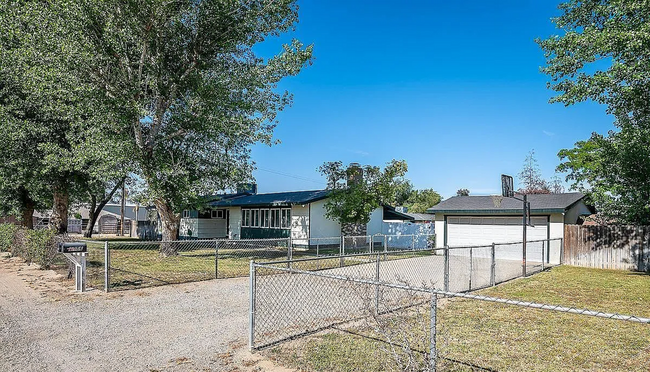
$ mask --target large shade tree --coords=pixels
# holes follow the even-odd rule
[[[66,67],[73,63],[74,53],[65,47],[70,44],[67,35],[61,33],[62,25],[59,19],[51,17],[49,5],[41,2],[31,1],[14,1],[0,3],[0,92],[0,136],[4,141],[0,154],[3,160],[0,170],[0,185],[2,189],[4,213],[12,212],[21,216],[25,226],[30,227],[34,209],[52,208],[51,223],[58,232],[63,233],[67,231],[68,208],[71,188],[79,174],[75,169],[78,141],[83,135],[91,101],[84,102],[79,99],[84,89]]]
[[[292,101],[288,92],[277,92],[277,84],[284,77],[297,74],[311,59],[312,49],[295,40],[285,45],[279,54],[269,59],[260,58],[253,50],[254,46],[270,38],[293,29],[298,19],[296,1],[148,0],[62,1],[58,13],[70,23],[69,33],[73,34],[85,51],[78,70],[83,81],[92,84],[119,117],[113,132],[128,134],[137,173],[146,183],[148,197],[155,205],[161,217],[163,241],[177,239],[181,211],[194,205],[202,195],[233,186],[251,178],[250,146],[256,143],[273,144],[272,131],[277,122],[276,114]],[[175,254],[172,249],[164,254]]]
[[[648,175],[646,167],[650,145],[648,130],[650,126],[650,32],[650,2],[646,0],[571,0],[560,5],[562,14],[553,20],[560,30],[560,34],[538,42],[546,55],[546,65],[542,70],[552,78],[548,86],[559,94],[550,101],[569,105],[588,100],[604,104],[608,112],[614,116],[616,129],[605,135],[594,133],[589,140],[578,142],[575,148],[562,150],[559,155],[563,161],[558,170],[569,172],[568,179],[574,181],[573,188],[590,193],[598,209],[611,221],[629,223],[649,223],[650,193],[647,189]]]

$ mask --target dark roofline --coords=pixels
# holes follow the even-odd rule
[[[496,208],[485,208],[481,209],[469,208],[465,209],[463,208],[435,209],[441,205],[439,204],[426,210],[429,214],[469,214],[467,213],[475,214],[517,214],[523,212],[523,208],[510,208],[506,209]],[[573,207],[580,202],[584,202],[585,196],[583,193],[582,196],[570,204],[562,208],[535,208],[534,205],[531,209],[531,213],[563,213]],[[465,196],[460,198],[468,198],[486,197],[482,195],[480,196]],[[579,193],[566,193],[569,194],[581,194]]]
[[[402,220],[407,220],[411,221],[416,219],[414,217],[404,213],[398,211],[393,207],[387,204],[382,204],[383,208],[384,215],[387,210],[389,214],[390,213],[394,214],[399,217],[402,217]],[[382,220],[383,220],[385,216],[386,215],[382,216]]]
[[[519,214],[523,213],[523,209],[473,209],[475,210],[467,209],[451,209],[447,210],[436,210],[431,212],[427,212],[427,214],[465,214],[469,213],[474,214]],[[560,208],[534,209],[531,208],[531,212],[534,214],[545,213],[561,213],[565,212],[569,208],[565,209]]]
[[[258,207],[277,207],[298,205],[310,203],[325,199],[329,197],[329,190],[324,190],[311,190],[295,191],[254,194],[246,193],[237,196],[215,201],[208,203],[208,207],[216,208],[223,207],[249,207],[253,208]],[[276,201],[253,203],[241,203],[242,199],[249,197],[265,197],[276,195],[282,195],[304,193],[311,193],[319,192],[324,194],[318,196],[298,201],[288,201],[284,200]]]

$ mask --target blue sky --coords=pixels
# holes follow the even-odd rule
[[[324,188],[325,180],[316,170],[324,161],[358,162],[362,164],[383,165],[392,159],[405,159],[410,167],[407,176],[417,188],[433,188],[446,198],[454,195],[458,188],[468,188],[473,195],[499,193],[501,173],[515,175],[515,187],[526,155],[534,149],[544,178],[551,178],[559,162],[558,151],[588,137],[594,131],[602,133],[613,128],[612,119],[599,104],[583,103],[570,107],[547,103],[553,92],[546,88],[547,77],[538,71],[545,57],[533,39],[559,33],[549,19],[559,13],[556,1],[530,0],[488,2],[480,1],[451,2],[435,1],[310,1],[300,1],[300,22],[295,33],[266,43],[258,49],[263,55],[279,50],[278,43],[294,36],[306,44],[314,44],[314,63],[297,76],[283,81],[280,87],[294,93],[294,104],[279,115],[275,136],[282,143],[271,147],[255,145],[252,155],[258,169],[254,173],[260,192],[270,192]]]

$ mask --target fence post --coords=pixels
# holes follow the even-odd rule
[[[414,234],[410,235],[412,236],[411,246],[411,250],[414,250],[415,248],[415,236]]]
[[[370,237],[370,245],[369,250],[370,254],[372,254],[374,249],[373,248],[373,235],[369,235]]]
[[[249,297],[250,301],[249,308],[249,350],[252,351],[254,347],[254,343],[255,313],[255,304],[256,286],[256,282],[255,261],[251,259],[250,264],[250,293]]]
[[[109,245],[108,241],[104,241],[104,257],[105,263],[104,284],[104,288],[105,292],[109,292],[110,284],[110,256]]]
[[[472,282],[473,264],[473,250],[474,249],[470,248],[469,255],[469,288],[470,292],[472,288]]]
[[[217,279],[219,278],[218,273],[218,257],[219,245],[220,241],[218,240],[216,240],[215,247],[215,279]]]
[[[288,268],[291,269],[292,267],[292,255],[293,251],[292,244],[292,239],[290,235],[287,240],[288,240],[288,261]]]
[[[345,250],[345,236],[343,235],[342,234],[341,238],[340,255],[339,253],[340,258],[339,267],[343,267],[343,257]]]
[[[386,254],[388,250],[388,236],[386,235],[384,235],[384,260],[388,259]]]
[[[560,238],[560,256],[559,261],[560,259],[560,265],[564,264],[564,249],[565,251],[564,242],[564,238]]]
[[[444,271],[444,290],[448,292],[449,290],[449,267],[450,269],[449,247],[445,245]]]
[[[436,372],[437,364],[437,358],[436,335],[436,329],[437,307],[437,295],[433,289],[431,294],[430,323],[430,350],[429,355],[430,371]]]
[[[316,238],[316,257],[319,257],[319,243],[320,245],[319,240],[320,242],[319,238]]]
[[[546,263],[550,264],[550,239],[547,239],[547,243],[546,250],[547,248],[546,261],[547,259]]]
[[[492,243],[491,252],[491,262],[490,285],[495,287],[496,283],[496,270],[495,249],[495,243]]]
[[[376,313],[378,316],[379,312],[379,291],[380,271],[380,256],[379,253],[376,257],[376,264],[375,283],[376,281],[375,288],[375,305]]]
[[[542,267],[542,271],[543,271],[545,267],[544,265],[545,263],[544,258],[545,241],[543,241],[541,242],[542,246],[541,253]]]

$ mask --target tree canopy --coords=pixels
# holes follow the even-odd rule
[[[620,0],[614,1],[592,0],[570,0],[558,6],[563,13],[552,20],[563,33],[544,40],[537,40],[546,55],[546,65],[541,69],[552,79],[548,86],[559,94],[551,100],[569,105],[589,99],[607,106],[607,111],[615,116],[618,125],[631,124],[645,126],[650,125],[650,88],[650,45],[647,41],[650,36],[650,2],[646,0]]]
[[[598,210],[611,222],[649,224],[648,214],[650,199],[647,165],[650,140],[648,133],[650,126],[650,44],[650,2],[634,0],[606,1],[598,0],[571,0],[560,5],[563,14],[553,20],[563,34],[537,41],[546,54],[546,65],[542,69],[551,79],[548,87],[559,93],[551,101],[569,105],[588,100],[606,105],[606,111],[614,116],[617,129],[602,135],[594,132],[590,139],[577,142],[575,148],[561,150],[558,154],[563,162],[557,170],[569,172],[567,180],[573,181],[572,188],[580,190],[590,195]]]
[[[429,188],[431,189],[413,190],[408,198],[403,204],[403,205],[407,207],[408,212],[417,213],[426,213],[427,210],[440,202],[442,198],[441,198],[440,194],[433,189]]]
[[[531,150],[527,156],[526,156],[522,170],[519,175],[519,180],[522,185],[517,192],[527,194],[538,194],[563,193],[565,190],[560,177],[556,174],[550,181],[545,180],[542,175],[536,158],[534,150]]]
[[[624,129],[619,132],[611,132],[606,136],[595,133],[587,140],[578,142],[575,148],[562,150],[559,154],[563,162],[558,168],[562,171],[570,172],[568,178],[573,181],[576,189],[589,194],[605,221],[645,225],[650,225],[650,129],[638,129],[632,130]]]
[[[383,170],[379,167],[367,165],[363,166],[355,165],[344,167],[341,161],[324,163],[318,170],[328,179],[328,188],[332,191],[325,205],[327,217],[338,221],[342,224],[365,224],[369,222],[372,211],[382,205],[395,203],[398,193],[407,181],[404,177],[408,169],[406,162],[402,160],[393,160],[387,163]]]
[[[469,190],[465,188],[458,189],[456,195],[459,196],[468,196],[470,195],[470,191]]]
[[[201,196],[231,187],[251,177],[250,145],[257,143],[273,144],[272,131],[277,122],[276,113],[292,102],[288,92],[276,92],[277,84],[284,77],[297,74],[311,59],[312,47],[305,47],[297,40],[284,46],[279,54],[269,59],[258,57],[252,47],[268,38],[292,30],[297,20],[297,7],[294,1],[273,1],[225,2],[216,0],[190,1],[137,0],[125,1],[66,0],[59,13],[72,24],[69,31],[77,37],[86,55],[92,56],[78,67],[80,78],[94,87],[117,115],[113,132],[129,134],[134,166],[147,185],[147,194],[161,215],[163,240],[177,239],[181,211],[196,204]]]

